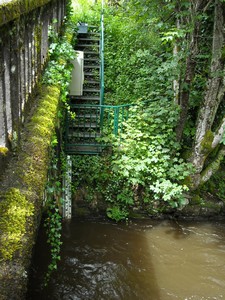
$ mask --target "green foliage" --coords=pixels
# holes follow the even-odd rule
[[[158,213],[162,206],[176,207],[184,205],[184,193],[188,188],[183,182],[191,171],[191,166],[180,157],[180,146],[176,141],[174,130],[179,114],[178,107],[173,103],[174,93],[172,87],[173,80],[178,78],[182,67],[179,63],[183,58],[183,54],[173,57],[172,50],[174,41],[184,36],[183,28],[179,30],[169,24],[161,22],[164,17],[168,18],[175,7],[175,1],[163,2],[149,1],[145,4],[141,1],[126,1],[125,6],[121,1],[121,7],[105,7],[105,84],[106,90],[105,101],[110,104],[137,103],[129,112],[129,119],[123,123],[123,131],[119,130],[119,138],[109,134],[110,130],[104,129],[108,136],[103,138],[105,142],[111,141],[112,147],[112,153],[103,157],[76,157],[73,162],[74,170],[73,179],[75,191],[82,184],[86,187],[91,199],[94,193],[100,193],[108,204],[107,216],[115,220],[126,219],[130,210],[139,202],[149,205],[154,212]],[[158,11],[159,7],[166,8],[160,16]],[[85,16],[84,22],[92,19]],[[156,202],[161,204],[157,211]],[[187,1],[182,5],[187,5]]]
[[[117,206],[113,206],[112,208],[108,208],[107,211],[107,216],[112,219],[116,221],[116,222],[127,219],[128,213],[127,211],[123,210],[119,207]]]
[[[73,189],[75,193],[80,187],[85,187],[86,193],[86,199],[90,204],[93,200],[95,194],[100,195],[108,203],[108,207],[106,212],[107,216],[117,221],[125,219],[128,215],[128,211],[127,208],[133,204],[133,193],[131,189],[116,178],[114,172],[112,172],[111,157],[110,155],[100,156],[77,156],[72,156],[73,164]]]
[[[45,285],[47,285],[51,275],[54,270],[57,269],[57,264],[60,259],[61,236],[62,224],[61,210],[62,200],[61,196],[63,192],[62,183],[62,178],[66,171],[65,157],[62,151],[60,157],[57,151],[58,141],[57,133],[52,134],[50,154],[51,160],[48,172],[48,180],[45,191],[45,203],[46,217],[44,223],[48,238],[47,242],[50,246],[51,255],[51,259],[45,279]],[[71,9],[70,5],[71,1],[68,1],[67,6],[67,16],[64,21],[66,29],[63,36],[61,38],[55,33],[53,25],[49,27],[49,39],[51,43],[49,47],[49,58],[50,60],[43,76],[43,82],[48,85],[59,86],[61,91],[60,98],[64,108],[69,109],[69,106],[67,102],[68,90],[71,79],[71,73],[73,66],[71,61],[75,56],[75,52],[70,42],[73,34],[71,19]],[[58,115],[62,127],[63,118],[62,118],[64,110],[59,110]]]
[[[55,85],[60,86],[61,90],[61,98],[63,102],[66,102],[68,93],[68,89],[71,78],[71,74],[73,66],[71,61],[75,56],[75,52],[72,46],[65,36],[60,38],[58,36],[54,31],[52,25],[49,28],[49,34],[51,43],[49,47],[49,57],[50,61],[49,62],[46,70],[43,77],[43,83],[50,85]]]
[[[44,223],[46,229],[47,237],[48,237],[47,242],[50,246],[51,257],[51,261],[48,266],[48,270],[46,274],[45,281],[45,285],[47,285],[51,275],[53,271],[57,269],[57,264],[60,259],[61,237],[62,223],[62,219],[60,211],[60,207],[62,203],[62,197],[61,199],[62,191],[62,178],[61,180],[62,174],[58,173],[60,162],[57,157],[57,153],[54,149],[54,145],[56,144],[56,136],[53,136],[52,142],[51,157],[51,163],[49,167],[48,182],[46,186],[45,195],[45,207],[46,217]]]
[[[111,104],[131,103],[141,100],[157,99],[164,95],[170,99],[173,97],[172,84],[173,79],[178,77],[179,72],[178,57],[174,58],[170,53],[166,53],[166,46],[162,44],[160,35],[162,30],[159,26],[159,19],[138,20],[130,13],[136,11],[133,6],[130,12],[128,9],[110,8],[106,9],[105,22],[105,73],[106,101]]]
[[[149,200],[154,199],[158,200],[161,199],[173,206],[172,207],[184,204],[183,193],[188,188],[182,182],[190,173],[192,166],[184,162],[179,153],[179,145],[176,141],[175,135],[173,130],[177,117],[177,108],[165,99],[158,102],[153,102],[145,106],[141,105],[137,106],[132,109],[132,114],[126,123],[124,123],[124,131],[122,134],[122,140],[118,139],[113,146],[114,154],[112,158],[112,169],[120,180],[129,185],[131,190],[133,186],[141,186],[145,188],[145,193],[149,194]]]
[[[100,2],[96,3],[93,3],[93,1],[83,0],[74,0],[72,1],[72,5],[74,12],[74,14],[72,18],[74,24],[78,24],[76,23],[81,22],[87,23],[93,25],[99,26],[100,14],[101,8],[101,4]]]
[[[80,185],[81,187],[81,184],[85,186],[89,189],[95,187],[95,190],[101,192],[105,189],[104,184],[107,180],[109,176],[109,158],[105,156],[106,157],[94,156],[81,156],[77,155],[72,157],[73,165],[73,178],[72,187],[75,192]]]

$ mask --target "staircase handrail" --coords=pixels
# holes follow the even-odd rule
[[[143,100],[145,101],[141,101],[136,103],[129,103],[116,105],[106,104],[84,104],[86,103],[82,104],[72,104],[71,102],[70,106],[71,108],[80,107],[91,107],[108,108],[117,108],[128,107],[132,107],[137,106],[141,104],[144,104],[155,101],[153,100]]]
[[[70,109],[73,111],[80,111],[81,113],[78,118],[67,112],[66,117],[65,130],[65,146],[68,153],[96,154],[100,153],[102,148],[109,146],[111,142],[106,138],[110,138],[110,134],[113,134],[121,139],[122,139],[122,134],[124,131],[124,123],[129,119],[130,115],[137,112],[130,110],[130,108],[139,106],[143,108],[143,105],[154,101],[150,100],[135,103],[123,104],[118,105],[102,104],[70,104]],[[87,131],[79,131],[78,135],[79,141],[74,143],[73,139],[73,135],[70,136],[69,132],[81,127],[83,128],[86,116],[84,115],[87,114],[87,118],[89,118],[89,122],[85,124],[89,126],[87,126]],[[79,150],[73,150],[73,147],[87,147],[92,147],[96,148],[95,150],[91,149],[87,149]],[[90,137],[91,141],[84,143],[82,140],[82,138]],[[99,119],[99,114],[103,116],[104,113],[104,119]],[[92,125],[96,125],[99,124],[99,127],[92,127]]]
[[[137,106],[140,104],[145,104],[149,102],[153,102],[150,100],[146,100],[148,101],[144,101],[137,103],[133,103],[116,105],[102,104],[72,104],[69,106],[73,109],[74,108],[82,108],[99,109],[100,113],[100,124],[101,132],[105,127],[103,115],[107,113],[106,111],[107,109],[113,112],[113,134],[116,136],[123,131],[123,122],[128,119],[129,115],[129,108]]]
[[[104,1],[102,0],[101,18],[100,23],[101,28],[100,41],[100,76],[100,89],[101,87],[100,94],[100,105],[103,105],[104,103]]]
[[[115,105],[101,104],[103,105],[99,104],[70,104],[70,108],[83,107],[92,107],[107,108],[116,108],[129,107],[136,106],[139,104],[137,103],[133,103],[131,104],[127,104]]]

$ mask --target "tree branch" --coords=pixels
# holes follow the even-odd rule
[[[220,89],[222,78],[223,68],[223,64],[221,60],[222,53],[222,49],[224,44],[224,22],[222,4],[217,0],[215,2],[215,10],[213,35],[212,52],[212,56],[210,76],[207,87],[207,89],[203,103],[203,107],[200,111],[198,123],[198,127],[197,131],[201,135],[195,139],[199,140],[207,131],[211,129],[221,98],[220,99],[217,97]]]
[[[209,1],[204,8],[203,11],[204,12],[207,10],[210,5],[214,0],[209,0]]]
[[[225,146],[223,145],[221,145],[221,149],[218,151],[217,158],[209,165],[207,167],[201,174],[200,177],[200,184],[203,184],[208,181],[215,172],[219,169],[220,165],[223,160],[225,156]]]
[[[212,148],[215,149],[215,148],[220,142],[225,132],[225,115],[224,117],[219,128],[218,127],[216,134],[215,132],[214,138],[212,144]]]
[[[196,133],[194,147],[193,146],[191,161],[194,165],[197,173],[199,173],[203,170],[204,166],[205,159],[208,154],[206,150],[203,146],[203,142],[207,135],[211,130],[215,117],[219,105],[223,98],[224,92],[224,83],[222,79],[222,76],[224,68],[224,61],[221,59],[222,55],[222,51],[224,44],[224,5],[219,0],[215,0],[214,26],[213,31],[212,56],[210,76],[202,105],[199,114],[197,121],[196,128]]]

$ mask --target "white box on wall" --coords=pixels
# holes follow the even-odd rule
[[[83,67],[84,63],[84,55],[83,51],[76,51],[76,56],[72,63],[74,67],[72,71],[72,77],[71,82],[69,88],[69,94],[72,96],[79,96],[83,94],[84,73]]]

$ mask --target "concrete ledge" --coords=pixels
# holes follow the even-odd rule
[[[52,0],[11,0],[11,1],[4,2],[6,1],[0,2],[0,26],[19,17],[23,14],[30,12],[32,10],[42,6],[46,4]]]

